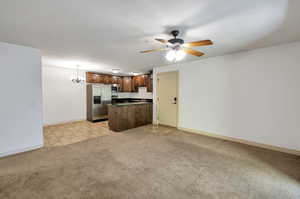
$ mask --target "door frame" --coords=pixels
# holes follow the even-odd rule
[[[155,98],[155,106],[156,110],[155,117],[155,122],[158,126],[159,125],[158,114],[158,82],[158,78],[160,74],[172,73],[176,73],[177,75],[177,107],[177,111],[176,126],[172,128],[179,128],[179,119],[180,111],[179,113],[180,101],[180,91],[179,87],[180,83],[180,74],[179,70],[174,70],[170,71],[160,72],[156,73],[156,77],[155,82],[156,80],[155,91],[156,91]]]

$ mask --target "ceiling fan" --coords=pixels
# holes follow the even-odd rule
[[[185,43],[183,39],[177,38],[178,34],[179,36],[179,31],[177,30],[173,30],[172,32],[171,30],[171,35],[175,37],[173,39],[167,40],[156,38],[155,40],[160,42],[166,45],[164,48],[156,49],[141,51],[141,53],[145,53],[159,51],[165,51],[169,50],[169,51],[166,55],[166,59],[170,61],[179,61],[183,59],[185,57],[186,53],[194,56],[198,56],[199,57],[204,55],[204,53],[195,50],[190,48],[190,47],[197,46],[202,46],[211,45],[214,43],[210,40],[203,40],[191,42],[187,42]]]

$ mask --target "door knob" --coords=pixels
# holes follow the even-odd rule
[[[177,104],[177,97],[174,97],[174,101],[173,104]]]

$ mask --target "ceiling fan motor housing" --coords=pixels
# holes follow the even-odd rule
[[[168,40],[169,43],[174,44],[183,44],[184,42],[184,40],[176,38]]]
[[[179,30],[175,30],[171,31],[171,34],[176,38],[179,34]]]
[[[178,34],[179,36],[179,31],[177,30],[173,30],[172,32],[171,30],[171,35],[175,36],[174,37],[173,39],[168,40],[169,43],[174,44],[180,44],[180,45],[184,43],[184,40],[180,39],[177,38]]]

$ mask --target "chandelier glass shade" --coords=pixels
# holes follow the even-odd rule
[[[169,51],[168,51],[166,55],[166,59],[171,62],[176,61],[174,62],[180,61],[185,58],[186,54],[183,50],[179,49],[180,50],[173,49]]]

